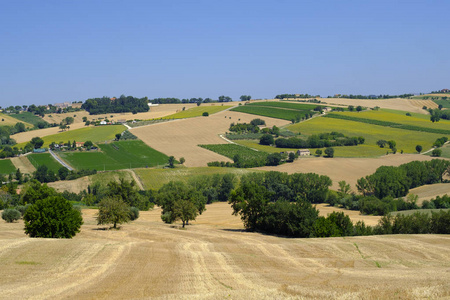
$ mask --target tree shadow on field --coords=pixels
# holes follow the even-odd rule
[[[110,227],[104,227],[92,228],[91,230],[97,231],[101,231],[116,230],[120,230],[121,228],[121,226],[116,227],[118,228],[113,228],[112,226]]]
[[[296,237],[283,235],[273,233],[269,233],[261,231],[256,231],[258,230],[253,231],[244,229],[222,229],[220,230],[231,232],[240,232],[255,233],[266,236],[282,238],[289,239],[301,238],[300,237]]]
[[[231,232],[251,232],[245,229],[231,229],[225,228],[227,229],[222,229],[220,230]]]

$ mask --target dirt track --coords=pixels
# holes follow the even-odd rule
[[[317,239],[294,239],[244,232],[239,219],[230,215],[231,209],[215,203],[186,230],[162,223],[159,217],[160,211],[142,212],[139,219],[117,231],[104,231],[95,226],[94,210],[83,210],[85,223],[80,234],[70,240],[44,239],[31,239],[24,236],[22,223],[8,224],[2,221],[0,225],[0,257],[2,264],[0,271],[1,298],[10,299],[36,298],[65,299],[141,299],[145,298],[172,299],[267,299],[282,298],[401,299],[450,297],[450,286],[448,282],[450,235],[377,236]]]
[[[131,132],[147,144],[153,148],[168,155],[173,155],[177,159],[183,157],[186,159],[185,166],[192,167],[197,167],[206,166],[207,162],[216,161],[232,161],[225,157],[197,146],[200,144],[223,144],[227,142],[219,137],[219,133],[224,133],[228,130],[231,123],[244,122],[249,122],[258,117],[266,121],[266,125],[270,127],[274,125],[279,126],[289,124],[288,121],[229,111],[223,111],[206,117],[200,117],[178,120],[130,129]]]

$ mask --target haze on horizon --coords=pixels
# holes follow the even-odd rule
[[[447,20],[450,2],[445,1],[222,1],[93,1],[6,1],[2,3],[0,14],[1,49],[0,54],[0,106],[56,103],[66,101],[82,101],[93,97],[129,95],[137,97],[175,97],[179,98],[231,96],[236,101],[242,93],[255,98],[270,98],[282,93],[306,93],[324,96],[337,94],[397,94],[427,92],[450,87],[450,61],[448,57],[450,24]]]

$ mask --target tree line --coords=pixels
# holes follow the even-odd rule
[[[149,111],[148,101],[148,97],[141,98],[137,98],[130,96],[121,95],[119,98],[108,98],[110,97],[94,98],[88,99],[83,103],[82,108],[87,111],[92,115],[99,114],[113,113],[132,112],[132,113],[145,112]]]

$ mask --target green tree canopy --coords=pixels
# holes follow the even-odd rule
[[[121,224],[125,223],[129,221],[130,215],[129,216],[130,211],[129,206],[123,201],[121,197],[115,196],[111,197],[107,197],[100,201],[98,205],[99,209],[98,213],[97,218],[98,225],[109,224],[113,224],[113,228],[117,229],[117,224]]]

